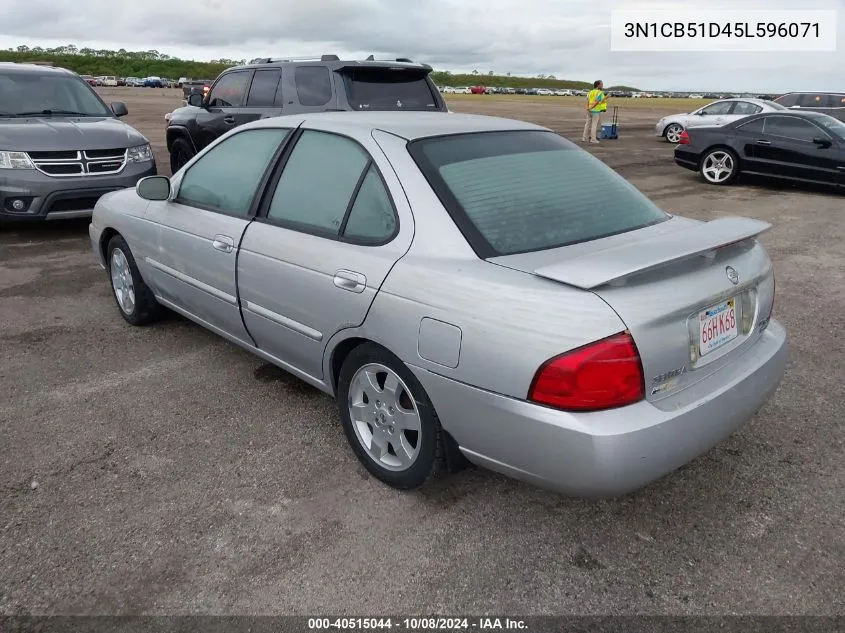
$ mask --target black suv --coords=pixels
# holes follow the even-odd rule
[[[292,114],[329,111],[448,111],[445,101],[430,77],[431,65],[413,63],[410,59],[376,60],[371,56],[361,61],[345,61],[334,55],[324,55],[318,59],[259,59],[247,65],[230,68],[219,75],[206,95],[195,93],[188,96],[187,105],[170,114],[166,136],[173,174],[196,154],[217,138],[237,126],[262,118]]]

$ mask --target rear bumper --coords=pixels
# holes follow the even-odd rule
[[[113,191],[134,187],[141,178],[157,174],[157,168],[154,161],[143,163],[128,163],[121,173],[107,176],[90,176],[75,178],[57,178],[46,175],[36,170],[10,170],[10,174],[3,174],[0,178],[0,219],[14,221],[38,221],[86,217],[91,217],[95,205],[100,196]],[[15,211],[12,205],[17,198],[26,202],[26,208],[21,211]]]
[[[687,169],[694,171],[698,170],[698,155],[681,149],[676,149],[674,153],[674,160],[676,164]]]
[[[705,396],[689,405],[675,408],[662,403],[660,408],[646,401],[620,409],[582,414],[562,412],[470,387],[419,368],[411,367],[432,399],[443,426],[454,438],[467,458],[475,464],[536,485],[574,496],[589,497],[612,497],[634,491],[671,472],[706,452],[749,420],[778,387],[785,369],[788,348],[785,329],[773,319],[758,341],[730,366],[698,384],[699,390],[708,387],[708,380],[714,383]]]

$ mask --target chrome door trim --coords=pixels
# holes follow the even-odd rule
[[[321,341],[323,337],[322,333],[299,322],[267,309],[250,301],[244,301],[244,308],[253,313],[305,336],[317,342]]]
[[[145,257],[145,262],[154,268],[179,280],[187,284],[205,292],[219,299],[237,307],[238,302],[236,297],[222,291],[181,272],[165,265],[149,257]]]

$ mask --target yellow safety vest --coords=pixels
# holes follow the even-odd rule
[[[603,91],[596,89],[590,91],[588,98],[588,105],[598,101],[598,102],[594,107],[589,110],[592,112],[605,112],[607,108],[606,99]]]

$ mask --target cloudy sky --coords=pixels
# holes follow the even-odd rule
[[[535,75],[541,73],[568,79],[587,80],[602,78],[607,85],[626,84],[646,89],[771,91],[845,89],[845,0],[684,0],[644,2],[629,0],[141,0],[126,2],[105,0],[0,0],[0,47],[76,45],[82,47],[159,51],[173,56],[196,59],[247,59],[259,56],[308,55],[324,53],[407,56],[441,69]],[[838,52],[794,53],[635,53],[610,51],[610,29],[612,9],[652,9],[663,9],[667,20],[683,19],[684,8],[783,9],[837,9]]]

